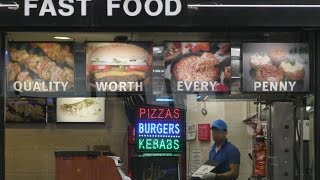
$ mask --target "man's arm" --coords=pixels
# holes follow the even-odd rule
[[[238,178],[239,174],[239,164],[230,164],[229,167],[230,167],[230,171],[229,171],[225,173],[220,174],[216,174],[216,176],[215,180],[234,180]]]

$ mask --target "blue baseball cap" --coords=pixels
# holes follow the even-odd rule
[[[211,130],[213,128],[215,128],[221,131],[227,131],[227,125],[223,120],[219,119],[218,119],[214,121],[213,122],[211,126]]]

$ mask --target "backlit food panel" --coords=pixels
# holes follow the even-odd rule
[[[8,51],[8,55],[9,59],[7,65],[7,71],[8,91],[29,92],[64,92],[73,90],[74,84],[74,64],[73,43],[47,42],[9,42]]]
[[[230,64],[231,60],[231,43],[196,42],[167,42],[165,45],[164,59],[166,67],[165,72],[166,81],[170,81],[171,89],[175,92],[230,92],[231,68]]]
[[[101,123],[105,122],[105,98],[57,98],[57,122],[92,122]]]
[[[102,92],[141,92],[151,85],[152,63],[152,43],[148,42],[132,42],[121,43],[109,42],[101,43],[93,42],[91,43],[87,43],[86,57],[87,73],[87,90]]]
[[[243,46],[243,91],[254,92],[309,92],[309,53],[308,44],[298,43],[245,43]]]

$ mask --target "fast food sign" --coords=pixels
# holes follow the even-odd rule
[[[230,92],[231,68],[231,43],[196,42],[167,42],[165,45],[164,60],[166,65],[165,76],[171,83],[172,90],[175,92]]]
[[[309,92],[309,53],[308,44],[300,43],[245,43],[242,50],[243,54],[243,91],[252,92]]]
[[[73,43],[47,42],[49,43],[43,42],[9,42],[8,55],[9,60],[7,64],[7,73],[8,91],[27,92],[64,92],[73,90],[74,84],[74,66]]]
[[[182,151],[182,132],[184,131],[182,121],[184,116],[182,110],[176,108],[156,107],[140,107],[137,109],[136,134],[136,148],[137,152],[169,152],[173,153]]]
[[[107,0],[107,5],[105,11],[106,16],[114,16],[116,9],[120,9],[128,16],[134,17],[144,12],[150,16],[158,16],[163,13],[167,16],[176,16],[180,13],[182,9],[182,5],[180,0],[164,0],[166,1],[158,0],[123,0],[125,1],[117,0]],[[80,16],[87,16],[88,3],[92,3],[92,0],[80,0],[70,1],[60,0],[56,1],[52,0],[25,0],[24,5],[24,16],[30,16],[31,13],[37,13],[38,16],[71,16],[79,11]],[[153,8],[151,4],[157,4],[156,9]],[[132,4],[136,6],[132,9]],[[79,6],[81,8],[74,8]]]
[[[87,71],[87,91],[108,92],[143,92],[151,86],[152,62],[152,46],[151,42],[141,42],[119,43],[111,42],[101,43],[94,42],[90,43],[87,43],[86,59]]]

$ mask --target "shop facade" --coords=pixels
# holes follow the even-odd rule
[[[163,178],[170,179],[187,179],[208,160],[213,141],[211,135],[211,122],[216,119],[223,119],[228,125],[228,140],[238,148],[241,153],[239,179],[316,179],[320,176],[318,144],[318,110],[318,80],[317,76],[319,41],[317,26],[320,6],[313,2],[307,2],[312,5],[292,7],[286,6],[270,7],[262,5],[243,7],[239,6],[221,7],[205,3],[178,1],[83,1],[70,3],[46,1],[19,1],[19,10],[0,9],[1,19],[1,102],[3,108],[0,112],[4,120],[1,124],[1,159],[0,167],[2,179],[79,179],[120,178],[120,171],[134,179]],[[123,164],[116,164],[106,157],[120,157]],[[231,6],[234,2],[223,2]],[[293,5],[292,1],[282,3]],[[119,171],[115,165],[122,166]],[[102,170],[93,171],[92,167]]]

